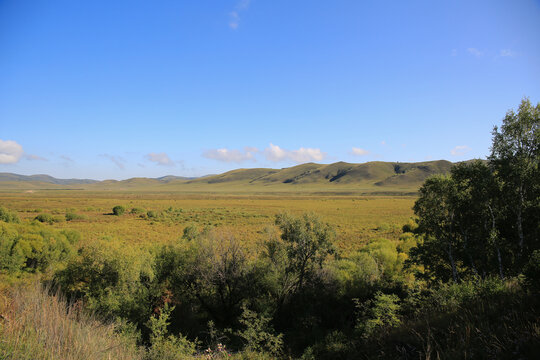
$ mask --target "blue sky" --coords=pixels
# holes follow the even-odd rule
[[[189,176],[217,173],[240,167],[286,167],[305,162],[421,161],[440,159],[455,161],[484,157],[489,153],[492,126],[499,124],[508,109],[516,108],[525,95],[536,104],[540,99],[540,1],[463,1],[251,0],[145,1],[1,0],[0,11],[0,171],[27,174],[45,173],[64,178],[123,179],[136,176],[155,177],[169,174]]]

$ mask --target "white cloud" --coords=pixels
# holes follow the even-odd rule
[[[240,21],[240,13],[241,11],[245,11],[249,8],[251,1],[252,0],[241,0],[235,5],[235,10],[230,12],[229,15],[229,27],[234,30],[235,30],[239,27]]]
[[[353,147],[351,153],[352,154],[358,156],[366,156],[370,154],[370,151],[364,149]],[[383,140],[382,144],[384,145],[385,143]]]
[[[483,52],[475,48],[468,48],[467,51],[471,54],[476,57],[481,57],[483,54]]]
[[[472,149],[468,146],[464,145],[459,145],[461,146],[457,146],[451,150],[451,155],[454,156],[461,156],[469,152]]]
[[[121,157],[107,154],[101,154],[100,156],[108,159],[114,163],[118,168],[123,170],[125,168],[124,163],[127,161]]]
[[[22,146],[16,142],[12,140],[0,140],[0,164],[10,164],[17,163],[23,155],[24,153]]]
[[[157,163],[158,165],[167,166],[174,166],[174,163],[169,157],[166,153],[162,152],[163,153],[150,153],[145,156],[147,160]]]
[[[297,150],[293,150],[291,151],[283,149],[276,145],[270,143],[269,147],[265,149],[264,153],[266,158],[271,161],[276,162],[287,160],[289,160],[297,163],[301,163],[315,161],[319,161],[323,160],[327,156],[320,149],[314,148],[301,148]]]
[[[219,149],[214,149],[208,150],[203,153],[203,156],[207,158],[225,162],[234,162],[239,163],[245,161],[251,160],[255,161],[254,154],[259,150],[252,147],[247,147],[242,151],[234,149],[230,150],[225,148]]]
[[[238,29],[240,18],[237,11],[233,11],[229,13],[230,20],[229,21],[229,27],[234,30]]]
[[[48,161],[48,159],[37,155],[31,154],[25,154],[24,156],[26,160],[35,161]]]
[[[68,156],[64,155],[61,155],[60,158],[68,162],[74,162],[74,160]]]
[[[288,156],[287,155],[287,151],[286,151],[282,149],[278,146],[271,143],[270,143],[269,147],[265,149],[265,155],[268,160],[276,162],[285,160]]]
[[[509,49],[502,49],[501,51],[500,49],[499,57],[515,57],[517,54],[513,51]]]
[[[458,53],[457,49],[452,49],[451,52],[451,56],[455,57],[456,55],[457,57]]]

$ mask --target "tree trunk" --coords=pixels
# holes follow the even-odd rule
[[[458,276],[457,271],[453,257],[452,251],[452,247],[451,243],[449,243],[448,248],[448,254],[452,269],[453,280],[457,283],[458,279]]]

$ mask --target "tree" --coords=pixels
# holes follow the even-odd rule
[[[426,275],[446,279],[450,268],[453,280],[457,282],[459,277],[456,262],[456,250],[460,248],[455,232],[455,212],[456,190],[454,181],[450,177],[436,176],[427,179],[419,191],[420,195],[413,208],[414,212],[418,217],[418,232],[424,235],[417,247],[411,250],[411,255],[414,260],[424,265]]]
[[[335,236],[334,230],[327,224],[321,222],[319,218],[311,214],[305,214],[301,217],[297,218],[285,213],[276,215],[275,223],[281,231],[281,239],[283,243],[272,242],[267,245],[268,255],[272,258],[284,253],[286,254],[285,264],[284,285],[287,289],[281,292],[282,300],[291,293],[301,290],[304,286],[307,277],[311,275],[317,266],[320,268],[327,257],[336,251],[332,243]]]
[[[515,235],[510,237],[516,238],[516,244],[520,257],[525,260],[523,256],[528,247],[530,252],[538,247],[538,223],[540,204],[539,168],[540,156],[540,102],[534,107],[528,98],[524,98],[519,107],[517,113],[512,110],[508,111],[500,128],[494,126],[493,135],[493,142],[489,159],[492,167],[502,184],[504,200],[513,219],[513,226],[510,227]]]

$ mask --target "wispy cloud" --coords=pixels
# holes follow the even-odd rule
[[[175,164],[166,153],[162,152],[163,153],[150,153],[145,156],[146,159],[152,162],[154,162],[162,166],[174,166]]]
[[[457,146],[450,151],[451,155],[454,156],[461,156],[469,152],[471,149],[469,146],[465,145],[459,145],[461,146]]]
[[[452,56],[454,57],[458,55],[458,50],[456,49],[452,49],[451,52],[451,56]]]
[[[382,140],[384,141],[381,141],[381,145],[384,146],[387,144],[386,141]]]
[[[499,53],[499,57],[514,57],[518,54],[517,53],[509,49],[501,49]]]
[[[351,154],[357,156],[366,156],[370,154],[370,151],[360,148],[353,147],[351,151]]]
[[[26,160],[33,161],[48,161],[48,159],[37,155],[31,154],[25,154],[24,156]]]
[[[475,48],[468,48],[467,51],[472,55],[476,57],[480,57],[483,56],[483,52]]]
[[[240,0],[236,5],[234,10],[230,12],[229,13],[229,27],[234,30],[235,30],[239,27],[240,21],[240,12],[246,11],[249,7],[251,2],[251,0]]]
[[[275,162],[283,161],[287,160],[292,161],[296,163],[301,163],[315,161],[321,161],[326,157],[326,153],[323,153],[320,149],[316,148],[305,148],[301,147],[300,149],[290,151],[282,148],[276,145],[270,143],[269,147],[265,149],[264,153],[267,160]]]
[[[68,162],[74,162],[74,160],[68,156],[64,155],[61,155],[60,158]]]
[[[121,157],[107,154],[101,154],[100,156],[104,158],[108,159],[115,164],[118,168],[122,170],[125,169],[124,163],[127,161]]]
[[[22,146],[15,141],[11,140],[0,140],[0,164],[10,164],[17,163],[23,155],[24,153]]]
[[[243,151],[232,149],[220,148],[222,149],[214,149],[208,150],[203,153],[203,157],[211,159],[226,162],[234,162],[239,163],[251,160],[256,162],[254,154],[258,152],[258,149],[251,147],[246,147]]]

